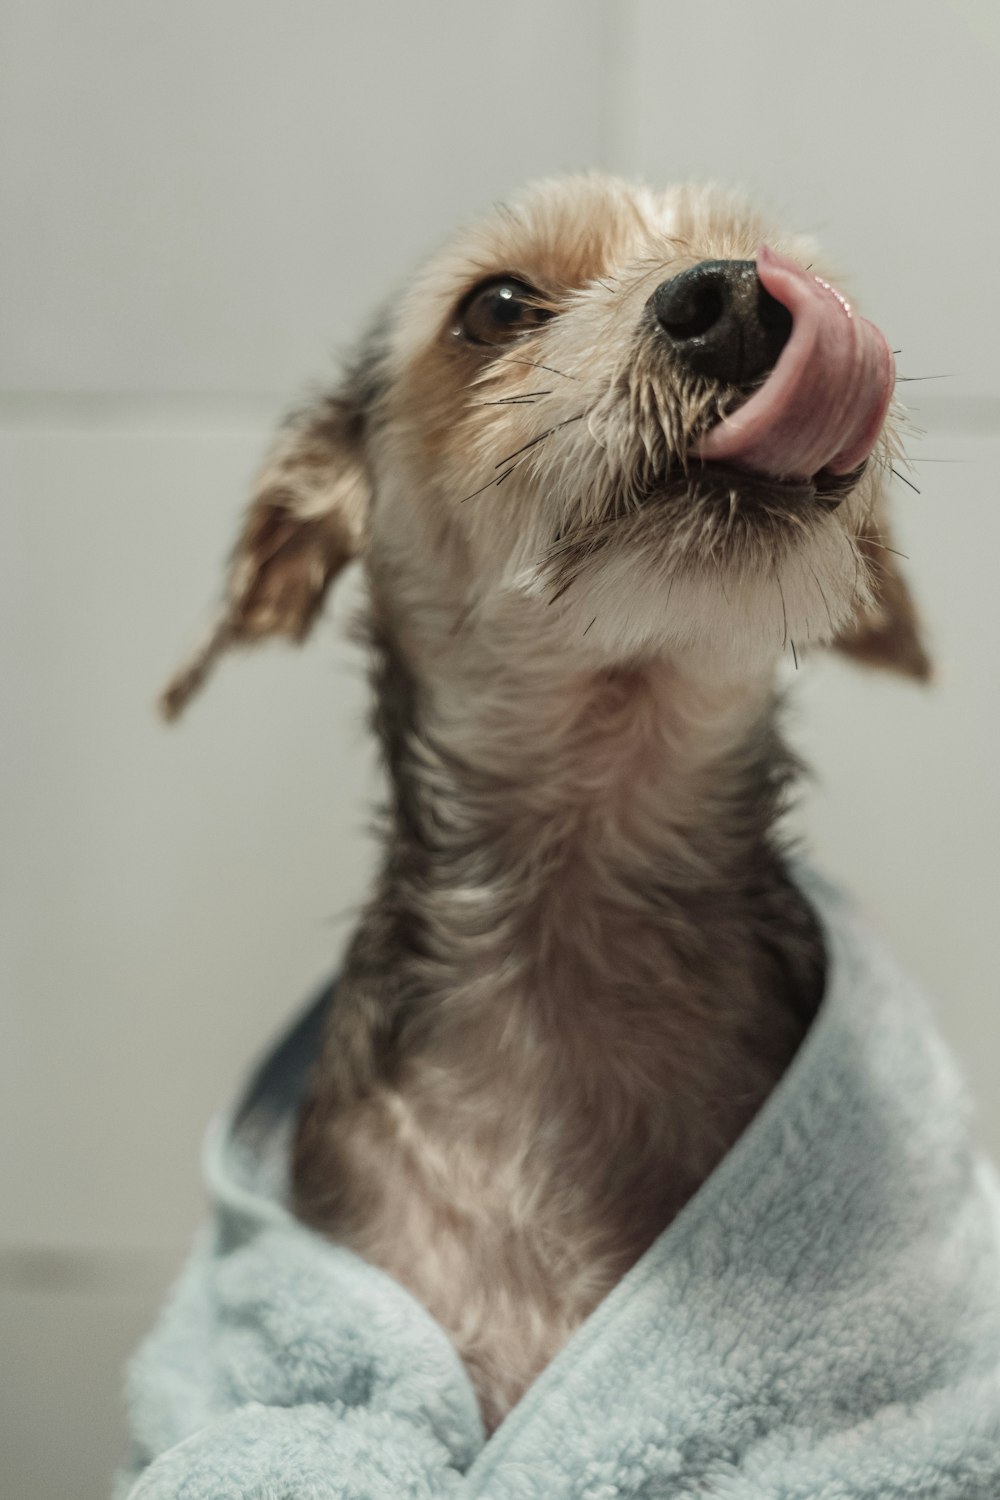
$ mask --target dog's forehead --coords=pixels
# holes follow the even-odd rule
[[[524,274],[552,293],[584,286],[618,264],[647,249],[651,243],[662,243],[677,226],[676,194],[654,194],[643,188],[594,175],[537,183],[509,205],[503,205],[465,236],[457,236],[453,248],[458,258],[467,257],[470,272],[523,268]]]
[[[650,253],[651,248],[665,245],[679,223],[679,189],[657,193],[597,174],[536,183],[510,203],[499,204],[489,215],[461,230],[419,270],[397,307],[395,350],[405,361],[440,332],[442,320],[473,285],[494,275],[513,274],[553,296],[584,287],[624,263]]]

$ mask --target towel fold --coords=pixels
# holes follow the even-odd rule
[[[235,1110],[211,1130],[204,1158],[213,1216],[128,1380],[133,1451],[116,1487],[117,1500],[669,1500],[996,1500],[1000,1495],[1000,1192],[993,1172],[970,1143],[964,1093],[918,994],[842,895],[802,871],[800,881],[822,924],[828,953],[827,991],[818,1015],[792,1065],[749,1128],[683,1211],[570,1340],[488,1441],[465,1370],[441,1327],[394,1279],[299,1224],[285,1207],[290,1138],[296,1105],[335,989],[324,992],[262,1066]]]

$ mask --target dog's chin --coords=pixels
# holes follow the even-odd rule
[[[858,580],[855,558],[836,512],[860,478],[860,470],[843,476],[821,473],[806,481],[758,475],[725,465],[704,463],[644,490],[629,507],[594,532],[562,538],[534,579],[530,591],[552,606],[570,640],[607,664],[664,656],[720,681],[771,671],[782,654],[796,660],[802,648],[831,641],[850,616]]]
[[[829,642],[846,620],[848,611],[838,608],[844,591],[814,565],[820,560],[810,548],[803,548],[772,573],[715,565],[703,568],[684,567],[665,573],[660,559],[638,552],[607,553],[593,564],[550,613],[556,615],[566,646],[607,667],[647,660],[667,660],[709,680],[734,681],[772,672],[782,655],[796,662],[805,648]]]

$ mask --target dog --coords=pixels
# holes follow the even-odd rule
[[[388,304],[338,387],[291,418],[266,459],[231,561],[222,609],[211,633],[164,693],[166,715],[176,716],[224,649],[275,635],[303,641],[343,565],[360,557],[366,575],[377,725],[391,782],[381,873],[349,948],[295,1139],[291,1184],[297,1214],[401,1280],[445,1327],[468,1368],[490,1429],[712,1172],[776,1084],[802,1040],[823,994],[824,953],[816,922],[790,874],[778,824],[797,768],[779,733],[776,671],[782,659],[824,645],[923,680],[930,669],[913,603],[889,542],[885,491],[901,447],[892,355],[883,336],[836,289],[810,242],[768,226],[741,200],[716,188],[682,187],[658,193],[594,175],[542,183],[451,240]]]

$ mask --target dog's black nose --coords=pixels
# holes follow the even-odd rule
[[[754,261],[714,260],[701,262],[659,286],[650,299],[650,307],[676,358],[692,373],[740,386],[758,379],[773,368],[790,335],[793,321],[790,312],[761,286]]]

